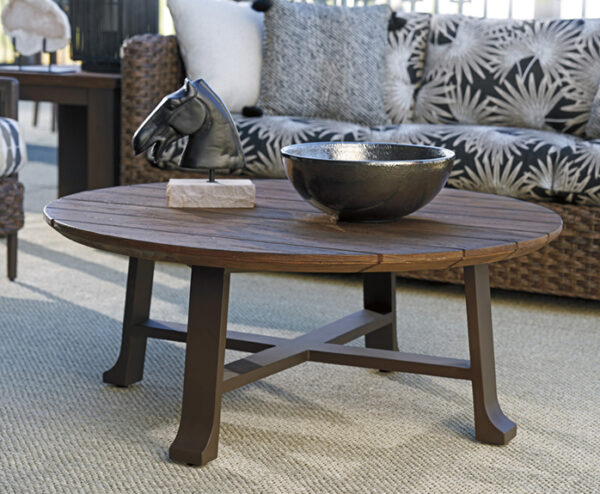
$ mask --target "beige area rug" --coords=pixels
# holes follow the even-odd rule
[[[192,468],[171,462],[166,452],[177,431],[180,407],[184,349],[179,343],[150,342],[145,380],[127,390],[103,385],[100,374],[113,364],[118,351],[127,259],[86,248],[62,238],[44,223],[39,213],[30,212],[21,236],[19,278],[12,284],[0,275],[0,493],[250,493],[455,493],[459,492],[574,493],[600,492],[600,303],[496,292],[493,299],[499,396],[505,413],[518,424],[518,436],[505,448],[475,443],[470,384],[464,381],[307,363],[224,396],[219,457],[205,468]],[[345,315],[361,307],[361,286],[358,278],[281,275],[237,274],[232,277],[230,324],[231,329],[292,337]],[[467,358],[464,302],[461,288],[401,281],[398,291],[400,348],[408,351]],[[189,269],[159,264],[155,285],[153,317],[185,321]]]

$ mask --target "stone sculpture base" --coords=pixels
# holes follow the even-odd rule
[[[210,182],[206,179],[170,179],[167,188],[167,201],[168,207],[175,208],[253,208],[255,203],[255,186],[249,179],[227,179]]]

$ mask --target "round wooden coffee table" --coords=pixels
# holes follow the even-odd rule
[[[202,466],[217,456],[221,394],[307,361],[314,361],[462,379],[472,382],[476,439],[486,443],[505,444],[516,434],[516,425],[503,414],[497,401],[491,313],[488,264],[533,252],[559,236],[563,223],[556,213],[534,204],[500,196],[446,189],[428,206],[398,222],[378,224],[335,223],[301,199],[286,180],[256,180],[257,203],[254,209],[179,210],[166,208],[166,183],[116,187],[79,193],[50,202],[44,211],[47,222],[60,233],[77,242],[130,257],[121,351],[115,366],[103,374],[104,382],[126,387],[142,379],[147,337],[187,342],[182,411],[179,431],[170,449],[171,459]],[[287,339],[226,331],[230,272],[238,270],[253,271],[363,273],[364,308],[338,321],[294,339]],[[470,360],[402,353],[397,348],[395,272],[464,266]],[[187,325],[149,320],[154,261],[169,261],[191,265],[190,303]],[[254,354],[224,366],[225,348],[250,352]],[[366,348],[348,347],[343,344],[364,335]]]

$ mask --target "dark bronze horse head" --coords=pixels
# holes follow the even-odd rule
[[[232,118],[224,103],[203,80],[190,81],[186,79],[184,85],[178,90],[165,97],[149,115],[135,133],[133,139],[133,147],[135,154],[139,154],[151,148],[150,156],[154,164],[158,162],[162,154],[170,144],[188,135],[188,143],[180,161],[179,167],[196,170],[230,170],[244,167],[245,161],[238,133]]]

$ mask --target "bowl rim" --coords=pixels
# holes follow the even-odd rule
[[[309,141],[311,142],[298,143],[285,146],[280,150],[282,156],[296,160],[305,161],[330,163],[375,164],[386,164],[390,165],[395,164],[412,164],[435,163],[443,162],[449,160],[453,160],[456,156],[455,151],[442,147],[436,146],[379,141],[354,141],[350,142],[340,141]],[[340,160],[325,158],[300,156],[292,152],[296,149],[316,144],[326,145],[337,144],[342,144],[347,146],[380,145],[384,145],[396,147],[403,146],[401,147],[423,148],[434,149],[442,152],[443,156],[432,158],[414,160],[370,160],[366,159],[360,160],[356,160],[348,159]]]

